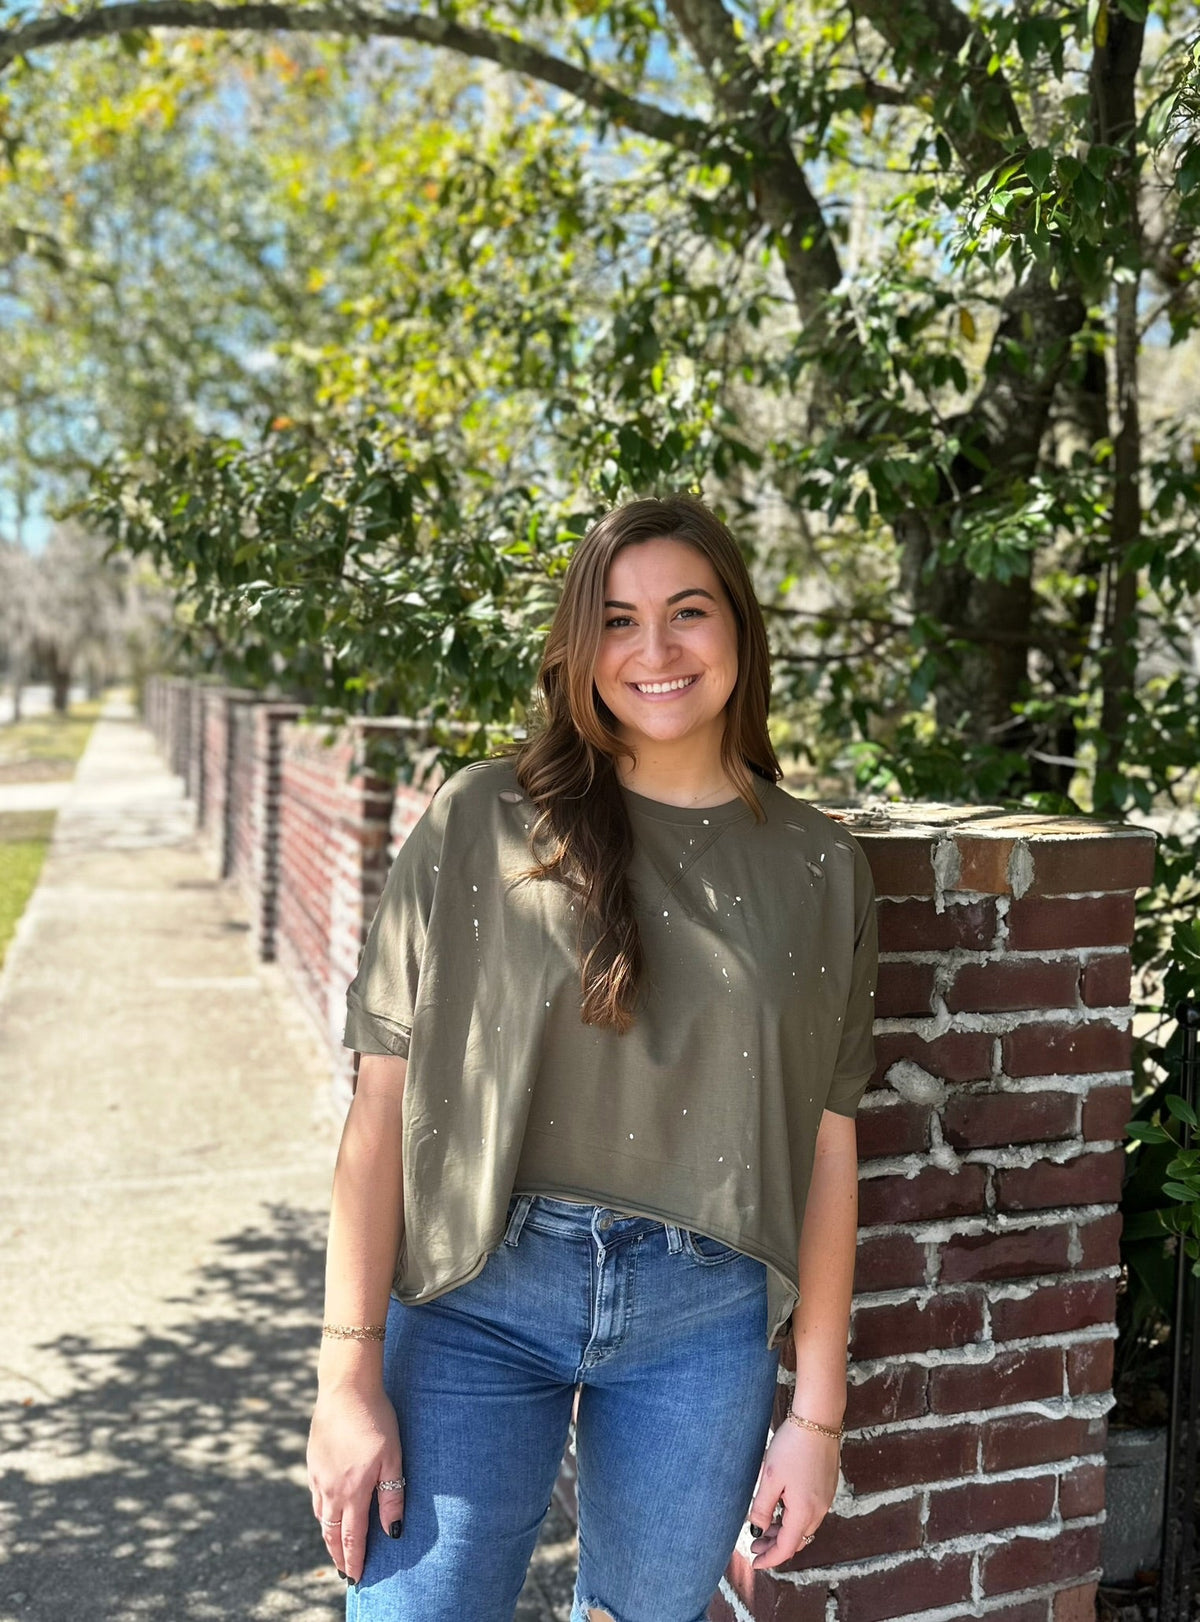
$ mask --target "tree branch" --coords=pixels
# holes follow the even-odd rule
[[[0,73],[20,56],[53,46],[156,28],[210,31],[292,32],[405,39],[489,61],[514,72],[543,81],[578,99],[621,125],[684,150],[711,145],[712,132],[706,123],[631,97],[595,75],[517,38],[462,26],[439,16],[396,11],[379,11],[352,4],[305,6],[271,2],[218,5],[206,0],[125,0],[74,15],[61,14],[38,18],[15,28],[0,31]]]
[[[1009,156],[1012,138],[1024,139],[1021,120],[1012,92],[1001,73],[988,74],[993,49],[972,20],[951,0],[853,0],[853,10],[869,22],[892,50],[897,71],[907,70],[912,83],[934,100],[931,114],[960,158],[969,180],[975,180]]]
[[[761,215],[774,232],[784,271],[802,319],[808,324],[819,321],[822,299],[839,284],[843,272],[824,215],[795,155],[782,112],[765,87],[721,0],[667,0],[668,6],[707,77],[721,110],[747,125],[760,158],[753,182]]]

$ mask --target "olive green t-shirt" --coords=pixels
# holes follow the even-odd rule
[[[503,1236],[510,1197],[523,1191],[577,1199],[677,1224],[720,1240],[767,1264],[769,1346],[781,1340],[796,1302],[799,1235],[822,1110],[853,1116],[874,1066],[873,1028],[878,949],[874,883],[863,849],[843,825],[775,785],[753,778],[766,821],[759,823],[742,799],[711,807],[677,808],[622,788],[635,836],[631,878],[647,971],[646,994],[626,1035],[582,1023],[574,898],[565,884],[512,878],[529,864],[535,807],[522,795],[511,759],[493,759],[465,766],[441,785],[395,857],[347,999],[346,1047],[408,1057],[403,1116],[404,1233],[393,1289],[408,1304],[428,1300],[475,1276]]]

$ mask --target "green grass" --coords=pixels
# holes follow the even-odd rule
[[[66,715],[46,714],[0,726],[0,782],[47,781],[70,778],[88,740],[92,727],[100,712],[101,700],[76,703]]]
[[[0,813],[0,966],[3,961],[19,920],[36,885],[53,829],[56,813],[52,811]]]

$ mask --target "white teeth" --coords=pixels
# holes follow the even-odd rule
[[[637,690],[647,693],[659,693],[677,690],[691,685],[696,678],[694,677],[681,678],[671,682],[661,683],[634,683]]]

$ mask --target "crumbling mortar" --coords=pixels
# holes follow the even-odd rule
[[[1053,1283],[1057,1285],[1090,1282],[1108,1278],[1119,1278],[1121,1274],[1120,1264],[1113,1264],[1107,1267],[1077,1270],[1069,1274],[1046,1275],[1024,1280],[1002,1281],[991,1281],[985,1287],[992,1301],[1007,1300],[1026,1300],[1038,1290]]]
[[[1000,1168],[1028,1168],[1039,1161],[1062,1165],[1085,1154],[1097,1153],[1122,1146],[1117,1140],[1075,1138],[1046,1140],[1011,1146],[989,1146],[968,1150],[955,1155],[956,1165],[944,1168],[955,1174],[961,1164],[982,1164]],[[933,1160],[930,1152],[870,1158],[859,1166],[859,1181],[889,1176],[903,1176],[909,1181],[931,1166],[939,1166],[940,1162]]]
[[[874,1440],[890,1434],[950,1429],[973,1420],[984,1421],[1028,1415],[1040,1417],[1053,1422],[1068,1418],[1099,1419],[1109,1412],[1115,1400],[1111,1392],[1038,1399],[1030,1398],[1021,1401],[944,1414],[928,1414],[846,1430],[845,1436],[861,1440]]]
[[[853,1361],[848,1366],[848,1377],[851,1384],[861,1384],[900,1364],[913,1364],[927,1369],[989,1364],[998,1354],[1052,1347],[1068,1349],[1074,1346],[1116,1339],[1117,1327],[1111,1323],[1085,1326],[1077,1330],[1065,1330],[998,1341],[990,1337],[990,1322],[985,1325],[985,1336],[979,1340],[947,1348],[931,1348],[923,1351],[902,1353],[889,1357]],[[780,1368],[779,1377],[782,1384],[794,1384],[794,1373]]]
[[[1112,1008],[1097,1008],[1089,1005],[1067,1006],[1059,1004],[1024,1010],[984,1011],[963,1010],[951,1013],[940,997],[936,1011],[921,1015],[878,1017],[874,1023],[877,1034],[915,1034],[922,1040],[931,1042],[949,1032],[987,1033],[1002,1036],[1022,1027],[1048,1024],[1079,1026],[1097,1024],[1123,1026],[1128,1024],[1128,1017],[1114,1020]],[[1132,1005],[1127,1005],[1118,1012],[1123,1016],[1131,1015]]]
[[[920,1484],[925,1490],[942,1492],[968,1486],[1005,1484],[1011,1481],[1034,1480],[1053,1474],[1059,1476],[1075,1471],[1082,1466],[1104,1465],[1105,1455],[1100,1452],[1075,1454],[1066,1459],[996,1471],[977,1471]],[[830,1509],[841,1518],[853,1518],[872,1514],[891,1505],[911,1501],[915,1486],[911,1484],[855,1495],[845,1485],[844,1478],[839,1475],[839,1485]]]
[[[825,1567],[812,1567],[798,1573],[779,1573],[780,1577],[805,1587],[821,1583],[893,1571],[924,1561],[937,1561],[962,1553],[985,1553],[989,1550],[1004,1546],[1015,1536],[1029,1537],[1038,1541],[1049,1542],[1061,1536],[1063,1532],[1103,1524],[1103,1512],[1064,1523],[1044,1521],[1016,1525],[987,1532],[973,1533],[915,1550],[906,1550]],[[924,1617],[942,1613],[924,1612],[911,1615]],[[950,1611],[950,1615],[963,1614],[960,1606]]]
[[[1028,1212],[997,1211],[979,1216],[859,1225],[859,1240],[894,1235],[906,1235],[921,1243],[944,1243],[958,1236],[990,1232],[1011,1232],[1063,1225],[1062,1207]],[[1070,1207],[1073,1223],[1086,1224],[1117,1211],[1119,1207],[1114,1201]]]

